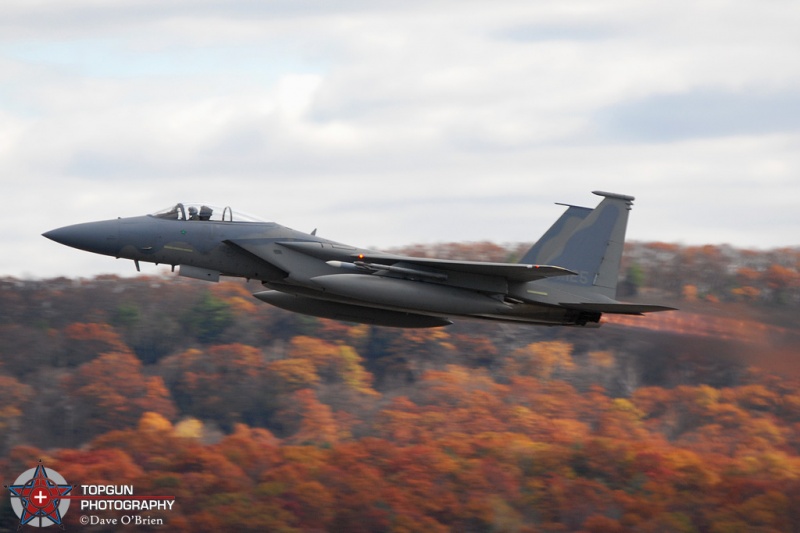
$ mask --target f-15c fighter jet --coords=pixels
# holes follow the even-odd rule
[[[133,260],[138,271],[140,261],[178,266],[180,275],[215,282],[223,275],[260,280],[266,290],[253,294],[258,299],[284,309],[313,316],[384,326],[405,327],[437,327],[451,324],[452,318],[472,318],[541,325],[598,326],[603,313],[636,315],[673,309],[665,306],[625,303],[615,300],[618,274],[629,213],[634,197],[598,191],[593,192],[604,199],[593,209],[568,205],[566,211],[517,263],[496,263],[419,258],[373,251],[339,243],[278,225],[238,214],[227,207],[220,209],[206,205],[182,203],[150,215],[72,225],[47,232],[44,236],[61,244],[104,255]]]

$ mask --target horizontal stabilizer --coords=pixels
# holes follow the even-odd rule
[[[621,303],[561,303],[562,306],[577,310],[594,312],[618,314],[641,315],[645,313],[676,310],[676,308],[665,306],[645,304]]]

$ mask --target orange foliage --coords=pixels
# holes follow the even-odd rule
[[[126,348],[119,336],[110,325],[93,323],[89,324],[81,323],[74,323],[63,329],[65,337],[73,341],[91,341],[97,346],[102,346],[102,350],[111,350],[124,351]]]
[[[342,344],[335,344],[311,337],[299,336],[291,340],[286,360],[276,362],[271,364],[271,369],[279,373],[284,379],[288,379],[297,384],[304,382],[308,385],[314,384],[315,380],[310,364],[319,376],[324,376],[330,380],[342,382],[353,391],[369,395],[376,396],[377,392],[372,389],[372,375],[361,366],[362,359],[352,347]]]
[[[102,353],[112,352],[121,353],[127,353],[131,351],[110,325],[93,323],[74,323],[63,329],[64,337],[69,340],[66,352],[63,356],[63,364],[67,366],[73,366],[90,360],[98,356]]]
[[[508,367],[507,371],[509,375],[532,376],[546,380],[551,378],[556,372],[573,370],[574,366],[571,355],[572,348],[570,344],[560,341],[533,343],[523,348],[516,350],[508,360]]]
[[[285,420],[287,426],[296,424],[297,428],[289,438],[287,442],[300,444],[328,445],[337,443],[340,437],[339,430],[330,407],[320,402],[313,391],[308,388],[292,393],[291,398],[284,409],[279,415],[279,419]]]
[[[286,391],[292,391],[315,386],[320,382],[320,378],[316,371],[316,368],[313,362],[306,359],[295,359],[276,360],[268,364],[266,370],[270,380],[281,392]]]
[[[47,329],[4,327],[0,333],[11,340],[2,355],[17,353],[41,331],[48,331],[43,351],[57,366],[20,373],[8,357],[0,377],[2,452],[0,471],[9,480],[41,459],[75,483],[135,484],[137,494],[175,494],[176,510],[163,516],[170,531],[594,531],[785,531],[800,521],[800,397],[797,380],[736,369],[722,382],[693,376],[680,349],[662,364],[681,377],[668,387],[640,385],[655,382],[634,366],[649,364],[650,352],[635,360],[634,353],[665,340],[680,346],[680,334],[730,340],[738,344],[777,337],[790,340],[791,318],[772,326],[737,315],[685,312],[613,319],[614,323],[670,334],[626,338],[616,352],[614,332],[602,338],[547,331],[523,332],[510,326],[494,337],[479,327],[419,330],[390,330],[323,320],[279,319],[258,347],[245,344],[261,335],[239,336],[244,329],[231,328],[225,338],[237,338],[242,344],[211,345],[183,335],[151,365],[143,365],[119,335],[141,351],[140,331],[120,320],[117,329],[91,322],[46,324]],[[738,271],[723,268],[726,249],[655,244],[647,253],[673,255],[709,275],[687,280],[666,268],[667,290],[677,296],[686,283],[688,298],[711,296],[762,302],[770,297],[791,303],[797,281],[789,259],[770,269],[747,255]],[[86,433],[79,449],[44,450],[18,445],[26,419],[53,431],[36,434],[43,446],[60,445],[73,425]],[[207,289],[240,316],[260,309],[243,284],[224,282]],[[448,253],[497,256],[491,246],[448,247]],[[67,524],[77,527],[78,513],[70,513]],[[129,291],[130,307],[144,310]],[[622,385],[626,369],[638,374]],[[50,401],[60,410],[48,413]]]
[[[186,405],[186,412],[220,420],[235,421],[244,413],[253,412],[259,410],[264,379],[267,375],[267,365],[260,350],[243,344],[215,345],[205,350],[191,349],[164,359],[161,363],[167,372],[167,377],[172,389]]]
[[[176,495],[181,508],[165,516],[171,530],[185,531],[235,527],[295,530],[398,531],[502,530],[601,531],[784,530],[798,518],[792,498],[800,493],[800,460],[796,444],[800,428],[776,390],[789,383],[754,384],[721,389],[706,386],[642,387],[630,398],[611,398],[599,386],[580,392],[561,380],[522,376],[500,385],[487,372],[452,365],[443,370],[427,371],[410,397],[396,397],[379,408],[373,421],[363,419],[359,437],[345,430],[334,413],[311,388],[292,391],[277,417],[288,435],[280,441],[267,430],[236,424],[231,434],[210,445],[179,436],[166,417],[144,412],[134,429],[107,433],[80,450],[62,450],[46,459],[66,477],[77,482],[134,484],[138,492]],[[39,450],[14,448],[4,463],[18,467]],[[242,520],[241,513],[253,513],[252,521]]]
[[[211,294],[227,303],[234,312],[245,315],[258,313],[259,308],[258,304],[252,296],[252,292],[243,284],[239,282],[229,281],[223,281],[210,286],[209,290]]]
[[[128,351],[124,353],[107,353],[79,367],[75,373],[65,378],[64,383],[70,397],[74,399],[78,407],[76,415],[81,418],[85,428],[92,434],[135,425],[143,413],[150,411],[160,413],[171,419],[177,414],[169,394],[160,377],[148,377],[142,374],[142,363]]]

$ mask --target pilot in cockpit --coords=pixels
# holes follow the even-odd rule
[[[200,219],[198,214],[198,210],[195,206],[191,206],[188,208],[189,216],[189,220],[191,221],[195,221]]]

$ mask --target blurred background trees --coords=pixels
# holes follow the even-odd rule
[[[796,249],[756,252],[715,246],[689,247],[659,243],[629,244],[623,270],[627,298],[675,303],[681,312],[609,319],[599,331],[460,321],[445,329],[403,330],[342,323],[288,313],[257,302],[249,295],[260,286],[231,280],[212,285],[169,275],[131,278],[101,277],[88,280],[0,280],[0,449],[0,469],[7,483],[41,459],[74,483],[134,484],[138,493],[177,495],[176,510],[163,515],[171,530],[348,531],[793,531],[800,520],[800,331],[800,252]],[[520,254],[520,247],[477,244],[414,246],[417,255],[503,261]],[[0,528],[17,528],[7,498],[0,508]],[[75,526],[79,514],[69,513],[66,521]]]

